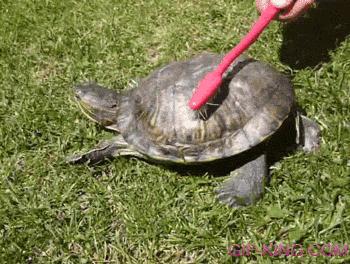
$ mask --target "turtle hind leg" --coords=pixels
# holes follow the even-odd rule
[[[236,207],[245,206],[255,203],[262,195],[264,191],[265,181],[267,180],[268,170],[266,159],[266,155],[262,154],[239,168],[232,172],[230,178],[224,181],[220,189],[217,191],[218,195],[218,199],[222,202],[227,204],[232,207]]]
[[[112,138],[112,139],[100,142],[95,148],[85,153],[71,156],[66,159],[67,163],[74,164],[79,164],[83,163],[92,164],[96,164],[100,163],[105,160],[120,156],[134,156],[138,157],[143,158],[142,154],[129,148],[129,145],[126,143],[121,135],[116,136]]]
[[[317,150],[320,146],[321,131],[319,125],[314,121],[303,115],[299,115],[299,127],[297,127],[299,136],[299,144],[303,151],[308,152],[312,152]]]

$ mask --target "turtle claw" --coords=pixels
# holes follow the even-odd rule
[[[83,159],[82,155],[72,155],[68,157],[65,160],[66,163],[71,164],[76,164],[85,162],[83,160]]]
[[[96,151],[97,150],[92,150],[92,151],[82,154],[73,155],[66,158],[66,162],[70,164],[81,164],[86,163],[90,165],[97,164],[103,161],[107,156],[105,157],[103,153],[102,155],[97,151],[101,151],[100,150]]]
[[[121,135],[117,135],[111,139],[100,142],[95,148],[86,153],[69,156],[66,160],[67,163],[74,164],[79,164],[86,163],[90,165],[94,165],[102,162],[106,160],[121,156],[135,156],[141,158],[145,158],[144,155],[130,148]]]
[[[122,145],[120,142],[120,135],[119,137],[115,137],[110,140],[100,142],[95,148],[86,153],[69,156],[66,160],[67,163],[74,164],[80,164],[84,163],[91,164],[97,164],[101,162],[107,158],[111,158],[115,156],[118,151],[118,149],[122,147]]]
[[[81,164],[85,163],[90,164],[96,164],[100,162],[100,161],[95,160],[91,161],[87,154],[78,154],[76,155],[72,155],[68,157],[65,159],[66,163],[71,164]]]
[[[217,190],[217,198],[222,202],[232,207],[240,207],[249,205],[253,204],[262,196],[264,189],[264,184],[267,174],[266,155],[262,155],[254,160],[244,165],[238,169],[233,172],[230,178],[223,183],[221,189]]]
[[[302,142],[302,150],[307,153],[314,152],[318,150],[320,148],[321,132],[319,125],[314,121],[310,119],[305,116],[301,115],[301,130],[302,136],[301,134]]]
[[[222,190],[218,191],[217,199],[218,198],[220,202],[224,203],[231,207],[241,207],[245,206],[254,203],[248,200],[243,197],[240,197],[236,195],[233,195],[231,191],[227,191]]]

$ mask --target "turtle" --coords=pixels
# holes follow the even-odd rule
[[[214,69],[222,59],[223,55],[206,52],[189,59],[173,62],[157,69],[147,77],[143,78],[131,89],[114,90],[106,88],[94,82],[88,82],[77,85],[73,88],[75,97],[83,113],[90,119],[107,129],[115,131],[116,136],[101,142],[93,149],[85,153],[72,156],[68,159],[70,163],[82,163],[95,164],[110,158],[126,155],[157,163],[190,166],[215,166],[215,161],[234,162],[244,160],[230,172],[228,177],[216,191],[218,200],[234,208],[253,204],[261,198],[269,178],[268,154],[273,147],[272,138],[278,134],[282,142],[292,133],[294,144],[307,152],[316,150],[320,143],[320,129],[317,123],[307,117],[299,110],[292,84],[288,77],[278,71],[268,64],[245,56],[240,56],[224,74],[222,84],[212,99],[196,112],[188,108],[188,102],[198,83],[206,74]]]

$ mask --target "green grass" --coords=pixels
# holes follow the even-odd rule
[[[66,165],[64,159],[67,155],[92,146],[101,139],[111,135],[85,118],[71,99],[71,88],[74,84],[88,80],[95,80],[104,85],[120,89],[139,76],[145,76],[158,66],[174,60],[188,58],[203,51],[226,52],[246,32],[257,15],[252,1],[179,1],[152,0],[146,1],[55,1],[2,1],[0,5],[0,138],[0,258],[2,263],[78,263],[89,262],[140,263],[192,263],[263,262],[348,262],[350,258],[330,257],[273,258],[259,256],[232,258],[227,254],[227,247],[232,244],[281,242],[308,245],[314,243],[350,243],[350,77],[350,57],[349,20],[345,8],[338,8],[339,26],[327,22],[314,10],[297,24],[284,27],[278,23],[273,23],[258,42],[248,52],[250,56],[268,62],[291,76],[300,104],[322,126],[322,146],[319,152],[309,155],[299,152],[287,157],[273,167],[273,177],[264,197],[257,205],[239,209],[229,209],[215,200],[214,190],[221,180],[205,175],[183,177],[174,171],[135,159],[122,158],[96,167]]]

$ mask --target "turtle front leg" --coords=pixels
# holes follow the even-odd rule
[[[112,139],[100,142],[95,148],[86,153],[71,156],[67,158],[67,162],[73,164],[85,163],[92,164],[96,164],[102,162],[103,160],[112,158],[120,156],[134,156],[138,157],[143,158],[142,154],[129,148],[129,145],[125,141],[121,135],[116,136],[112,138]]]
[[[232,207],[236,207],[245,206],[255,203],[262,195],[264,191],[265,182],[267,178],[268,173],[268,169],[266,161],[266,156],[267,155],[263,154],[245,164],[231,173],[230,178],[224,181],[220,189],[217,191],[218,195],[218,199],[222,202],[227,204]]]

